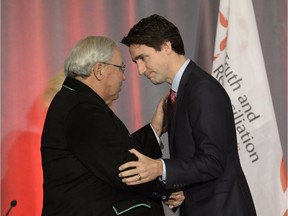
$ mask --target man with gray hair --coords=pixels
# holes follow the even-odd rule
[[[65,62],[65,72],[66,78],[61,89],[52,100],[46,118],[42,135],[41,146],[42,162],[44,177],[44,198],[42,216],[81,216],[138,215],[163,215],[163,211],[161,201],[167,199],[169,195],[157,180],[138,186],[128,186],[122,182],[118,174],[118,167],[126,162],[137,158],[128,151],[133,148],[152,158],[156,159],[161,157],[161,151],[155,133],[160,137],[162,120],[156,112],[151,123],[131,134],[109,107],[109,104],[118,98],[122,83],[125,79],[124,72],[125,68],[119,48],[115,42],[107,37],[97,36],[90,36],[79,41],[68,56]],[[164,106],[162,100],[157,108]],[[137,176],[140,182],[142,176]]]

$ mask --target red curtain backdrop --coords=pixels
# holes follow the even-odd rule
[[[178,26],[182,34],[186,47],[187,56],[197,62],[209,72],[211,66],[216,23],[219,0],[213,2],[206,0],[184,0],[180,1],[166,0],[147,0],[143,1],[131,0],[58,0],[54,1],[32,0],[1,0],[1,7],[1,171],[1,214],[5,215],[10,206],[11,200],[17,200],[17,206],[12,209],[11,215],[24,216],[41,216],[42,202],[42,186],[43,182],[40,152],[40,141],[43,123],[48,105],[56,90],[60,88],[61,84],[64,60],[71,49],[78,40],[89,35],[104,35],[119,41],[137,21],[144,17],[157,13],[164,16]],[[264,55],[270,56],[267,62],[269,72],[278,78],[270,79],[278,120],[279,127],[282,132],[282,141],[286,142],[286,135],[287,124],[283,119],[287,118],[286,108],[287,96],[286,89],[287,83],[285,46],[281,47],[277,41],[281,41],[285,38],[287,25],[286,19],[285,0],[270,1],[264,0],[265,3],[274,6],[263,8],[263,0],[259,1],[253,0],[258,18],[268,14],[272,19],[265,23],[260,22],[260,34],[268,28],[274,34],[262,35]],[[154,86],[146,79],[138,76],[136,68],[131,62],[127,48],[121,45],[125,62],[127,66],[126,80],[118,101],[114,103],[113,109],[128,127],[132,131],[149,122],[157,103],[168,91],[169,85]],[[274,53],[272,57],[268,44],[274,44]],[[165,154],[169,154],[166,146]]]

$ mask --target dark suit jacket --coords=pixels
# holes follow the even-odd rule
[[[131,215],[163,215],[161,200],[165,199],[167,195],[160,183],[156,181],[138,186],[128,186],[122,183],[118,175],[118,167],[125,162],[137,159],[127,151],[134,148],[153,158],[161,157],[161,148],[155,148],[158,144],[150,124],[131,135],[124,125],[102,99],[89,87],[75,79],[66,78],[62,88],[57,94],[50,105],[43,130],[41,147],[42,161],[44,176],[44,202],[42,216],[90,216]]]
[[[188,216],[192,215],[197,216],[245,216],[256,215],[254,206],[250,191],[241,167],[238,154],[236,135],[232,108],[230,100],[223,87],[211,75],[206,72],[201,70],[192,60],[188,65],[182,76],[177,94],[176,106],[174,108],[174,116],[168,132],[169,138],[170,160],[165,160],[167,171],[167,179],[166,184],[167,188],[184,188],[186,198],[180,209],[181,216]]]

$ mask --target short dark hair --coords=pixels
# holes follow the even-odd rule
[[[142,19],[136,24],[131,28],[127,36],[123,37],[121,43],[125,44],[128,47],[133,44],[144,45],[151,47],[158,51],[162,50],[161,49],[161,45],[165,42],[169,41],[171,44],[173,50],[177,53],[181,55],[185,55],[184,44],[182,38],[178,29],[175,25],[160,15],[155,14],[148,17]]]

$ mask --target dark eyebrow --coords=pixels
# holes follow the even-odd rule
[[[141,54],[137,56],[132,60],[135,64],[136,62],[136,61],[142,58],[143,58],[143,54]]]

